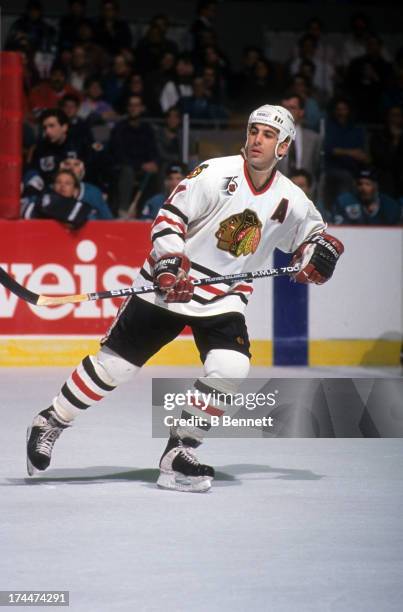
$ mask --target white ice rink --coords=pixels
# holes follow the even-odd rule
[[[266,611],[281,612],[402,612],[403,600],[403,439],[211,439],[197,452],[200,459],[215,466],[218,474],[210,494],[189,494],[163,491],[155,488],[158,461],[165,441],[151,438],[151,376],[195,376],[197,369],[147,368],[132,382],[120,387],[102,403],[89,409],[56,443],[52,465],[44,474],[29,480],[25,473],[25,430],[36,412],[48,406],[70,369],[3,369],[0,375],[0,590],[70,590],[70,610],[77,612],[153,611],[170,612]],[[259,369],[253,372],[254,377],[285,376],[319,376],[319,370]],[[341,375],[367,376],[398,375],[397,371],[347,371]],[[340,370],[320,370],[320,376],[340,376]]]

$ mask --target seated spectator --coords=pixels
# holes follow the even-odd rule
[[[132,95],[141,97],[147,110],[147,114],[149,114],[150,109],[155,101],[151,98],[147,89],[146,89],[142,75],[136,71],[131,74],[121,94],[120,98],[116,104],[116,108],[121,115],[125,114],[127,107],[128,100]]]
[[[171,108],[178,105],[179,101],[186,97],[190,97],[193,93],[192,82],[194,70],[194,66],[189,55],[187,54],[182,54],[177,59],[175,67],[175,76],[173,80],[167,82],[161,93],[160,102],[161,109],[164,113]]]
[[[94,139],[88,123],[80,117],[78,115],[81,101],[78,96],[67,94],[59,102],[59,107],[67,116],[69,123],[69,134],[75,142],[80,142],[87,147],[94,145]]]
[[[84,98],[81,104],[77,115],[82,119],[86,120],[90,126],[106,123],[114,123],[118,118],[117,114],[109,103],[104,100],[101,80],[95,76],[86,81],[84,91]]]
[[[165,113],[163,126],[155,126],[155,134],[156,142],[160,164],[160,173],[164,179],[167,167],[173,164],[177,160],[182,158],[182,117],[178,108],[174,107]]]
[[[304,101],[304,116],[303,123],[305,127],[314,131],[318,132],[320,128],[320,122],[323,114],[318,101],[312,90],[311,82],[307,77],[297,73],[293,78],[291,83],[290,90],[301,97]],[[304,62],[305,66],[308,62]]]
[[[355,13],[350,20],[350,33],[344,38],[341,56],[341,64],[346,68],[355,59],[363,55],[366,50],[366,41],[370,33],[370,21],[368,16],[362,13]]]
[[[323,31],[323,22],[318,17],[314,17],[307,23],[306,33],[315,39],[316,57],[323,62],[324,62],[335,68],[336,53],[335,49],[326,37]],[[296,49],[296,56],[298,55],[298,51]]]
[[[232,75],[230,82],[230,92],[231,96],[238,98],[243,91],[249,81],[252,77],[257,61],[264,58],[261,48],[249,45],[243,48],[240,71]]]
[[[119,17],[119,4],[117,0],[103,0],[101,6],[101,16],[95,22],[95,41],[111,55],[119,54],[123,50],[132,48],[132,37],[129,25],[127,21]]]
[[[210,66],[205,66],[201,72],[201,76],[206,92],[212,103],[219,105],[219,104],[223,104],[226,97],[226,92],[225,85],[224,81],[220,80],[219,75],[216,70],[216,69]]]
[[[171,165],[166,169],[164,184],[164,191],[153,196],[145,202],[139,218],[142,220],[154,220],[156,217],[161,207],[180,182],[186,177],[188,170],[184,165],[179,162]]]
[[[372,163],[377,168],[379,180],[380,189],[385,192],[395,197],[400,196],[403,192],[403,111],[401,106],[390,107],[387,112],[384,125],[381,131],[373,132],[370,142],[370,148]]]
[[[392,80],[392,65],[383,58],[382,53],[382,43],[379,37],[372,33],[366,40],[366,53],[363,55],[354,59],[348,67],[345,84],[356,109],[358,120],[369,123],[377,123],[381,117],[382,103],[382,96],[383,92]]]
[[[79,92],[69,85],[67,83],[67,77],[65,69],[60,64],[55,64],[51,69],[49,81],[44,81],[33,88],[29,96],[28,101],[31,113],[37,118],[43,110],[57,107],[61,98],[67,94],[72,94],[81,97]]]
[[[369,163],[369,159],[366,149],[366,135],[363,129],[353,121],[350,103],[346,99],[340,98],[333,102],[330,116],[326,122],[324,146],[325,156],[325,203],[327,207],[332,205],[338,194],[343,191],[351,191],[353,184],[353,178],[361,168]]]
[[[299,169],[297,168],[290,173],[289,177],[292,182],[297,185],[314,204],[321,214],[323,218],[326,222],[332,222],[332,218],[330,212],[325,209],[322,203],[313,197],[312,188],[313,184],[312,177],[310,173],[304,169]]]
[[[88,221],[92,211],[91,206],[87,203],[82,201],[79,196],[79,182],[75,175],[69,170],[61,170],[55,175],[53,185],[38,194],[31,193],[23,197],[21,216],[26,219],[54,219],[66,225],[72,229],[79,229]]]
[[[296,168],[305,170],[309,173],[312,183],[312,177],[315,177],[315,183],[318,177],[320,168],[321,139],[319,135],[315,132],[307,128],[302,127],[304,118],[304,110],[305,104],[303,98],[291,92],[284,96],[281,103],[293,115],[296,127],[296,138],[289,150],[287,156],[280,161],[277,167],[284,174],[289,177],[293,174]]]
[[[315,67],[315,71],[313,79],[313,85],[328,99],[333,95],[334,85],[334,67],[327,61],[320,58],[318,48],[318,40],[310,34],[305,34],[300,40],[298,44],[299,50],[298,55],[291,63],[289,68],[291,76],[299,73],[301,69],[301,63],[307,60],[311,61]]]
[[[80,92],[83,92],[85,82],[93,73],[93,69],[89,62],[83,45],[76,43],[72,49],[72,54],[69,73],[68,74],[68,83],[75,89]]]
[[[187,113],[192,120],[196,122],[198,120],[207,121],[224,121],[228,119],[228,115],[223,106],[214,103],[211,98],[211,91],[206,88],[203,78],[199,77],[193,79],[192,89],[193,87],[193,95],[189,97],[183,98],[179,105],[183,113]]]
[[[57,42],[56,31],[43,17],[42,1],[38,0],[27,0],[24,14],[12,24],[7,37],[5,47],[6,50],[14,50],[21,49],[33,54],[35,65],[39,73],[41,78],[47,78],[51,67],[55,59],[57,48]]]
[[[131,96],[128,101],[128,117],[117,123],[112,131],[108,148],[109,157],[115,178],[112,203],[112,210],[116,213],[120,210],[120,215],[125,215],[129,209],[134,195],[135,188],[147,174],[147,187],[151,190],[158,168],[158,153],[153,130],[151,126],[142,120],[145,111],[145,107],[142,98],[138,96]],[[144,189],[144,199],[147,195],[145,187]]]
[[[158,69],[163,54],[168,52],[174,55],[178,54],[178,48],[176,43],[165,37],[166,29],[161,28],[158,22],[152,21],[148,28],[144,37],[140,39],[136,47],[136,64],[140,72],[145,75]]]
[[[148,94],[148,109],[152,117],[156,117],[162,114],[160,103],[161,92],[168,81],[173,81],[175,74],[176,55],[170,52],[166,52],[161,56],[159,65],[156,70],[145,75],[145,87]]]
[[[86,0],[68,0],[69,11],[66,15],[62,16],[59,22],[59,50],[72,49],[74,45],[78,42],[78,31],[81,24],[87,21],[85,13],[86,13]]]
[[[84,47],[88,63],[92,68],[94,74],[99,75],[104,73],[108,69],[110,58],[106,50],[96,43],[95,38],[95,33],[93,24],[90,21],[86,20],[79,25],[77,32],[77,43]]]
[[[84,181],[85,173],[85,165],[80,159],[67,158],[60,163],[60,170],[69,170],[75,175],[79,182],[79,190],[78,199],[89,204],[92,209],[89,219],[94,220],[110,220],[114,218],[104,197],[101,190],[95,185]]]
[[[102,82],[105,100],[113,107],[116,112],[119,112],[118,107],[126,88],[128,87],[129,78],[132,72],[132,66],[124,54],[119,54],[114,57],[112,69],[105,77]]]
[[[217,38],[213,23],[216,15],[217,0],[199,0],[197,8],[197,17],[191,27],[191,33],[193,40],[193,50],[194,54],[197,59],[201,58],[203,54],[203,49],[208,45],[213,43]]]
[[[355,188],[354,192],[348,192],[340,194],[335,201],[332,212],[333,214],[334,223],[338,224],[353,225],[395,225],[400,222],[401,208],[398,202],[390,197],[378,191],[378,184],[375,172],[369,168],[365,168],[360,171],[356,177]]]
[[[87,164],[91,161],[92,155],[92,151],[84,144],[74,139],[69,132],[69,122],[67,116],[61,109],[56,108],[43,111],[41,116],[40,123],[42,134],[39,138],[32,156],[32,160],[30,166],[30,170],[35,170],[39,173],[45,184],[45,186],[49,186],[52,181],[61,161],[68,157],[81,159]]]
[[[241,112],[246,112],[255,107],[267,103],[267,100],[272,100],[277,94],[277,84],[274,69],[271,63],[263,58],[257,59],[257,61],[251,73],[251,76],[245,84],[244,88],[236,103],[237,109]]]

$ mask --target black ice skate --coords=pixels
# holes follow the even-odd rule
[[[215,475],[214,469],[211,466],[200,464],[198,460],[193,453],[192,449],[196,448],[201,442],[190,437],[181,439],[174,430],[171,433],[167,446],[160,460],[160,474],[157,483],[158,487],[187,492],[207,492],[211,487],[211,482]]]
[[[70,425],[63,421],[57,416],[53,407],[51,407],[39,413],[34,419],[31,426],[27,431],[27,470],[29,475],[32,476],[36,470],[45,470],[50,464],[52,450],[55,442],[62,432]]]

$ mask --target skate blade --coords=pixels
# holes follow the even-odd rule
[[[30,426],[27,430],[26,445],[27,443],[26,456],[26,460],[27,472],[30,477],[34,476],[37,471],[36,469],[30,461],[28,455],[28,443],[31,433],[32,428]]]
[[[195,477],[187,477],[177,472],[161,472],[157,481],[157,486],[164,489],[174,490],[182,492],[190,492],[201,493],[209,491],[211,487],[211,479],[205,476]]]

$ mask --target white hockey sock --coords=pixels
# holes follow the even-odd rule
[[[53,402],[56,413],[65,421],[70,422],[80,413],[115,389],[117,385],[130,379],[134,373],[140,369],[107,349],[103,349],[95,356],[86,356],[72,373]]]

